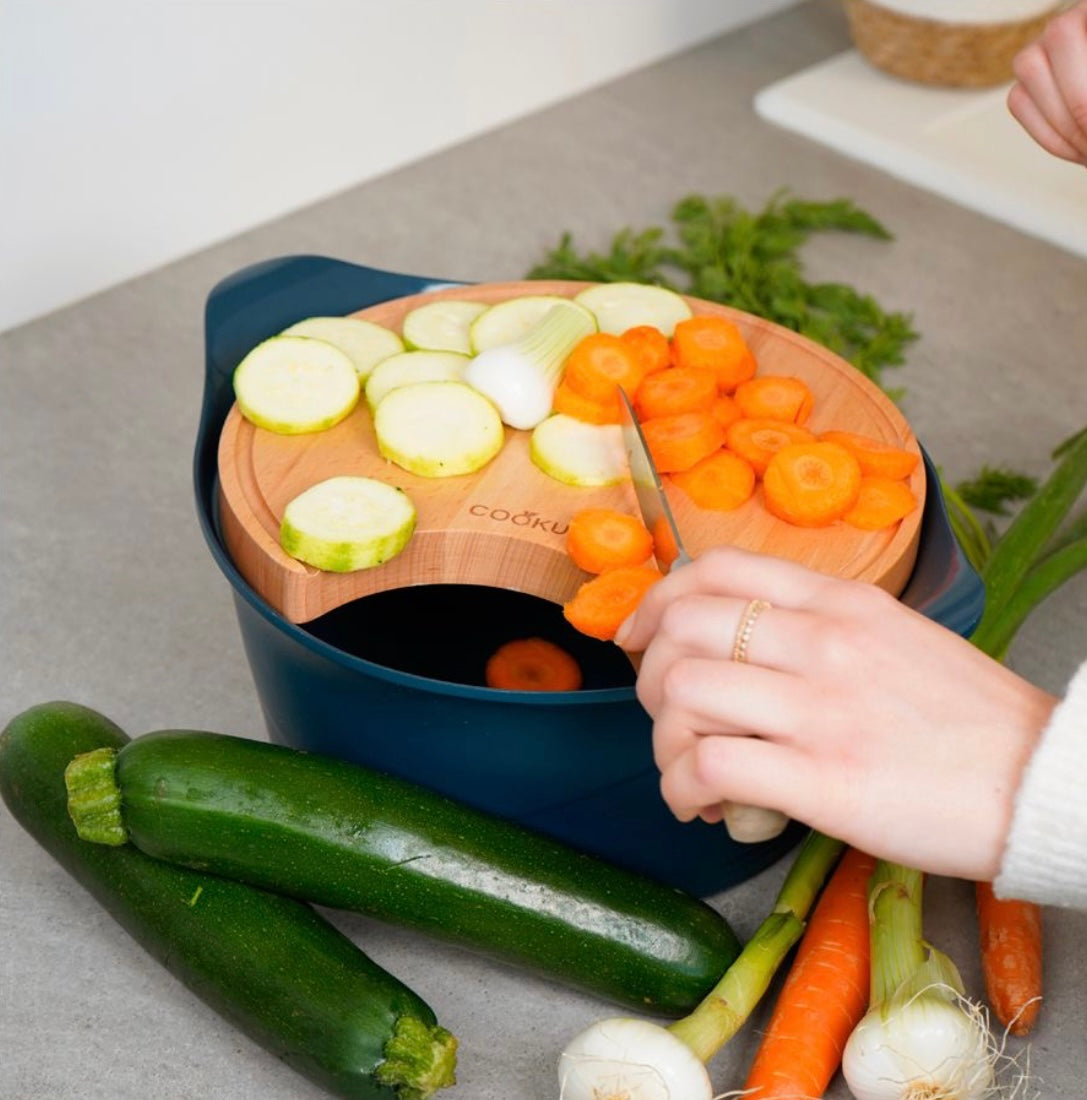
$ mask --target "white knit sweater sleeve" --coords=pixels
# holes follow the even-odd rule
[[[1058,704],[1029,763],[1016,796],[1009,836],[994,890],[998,896],[1087,909],[1087,661],[1075,672],[1064,699]]]

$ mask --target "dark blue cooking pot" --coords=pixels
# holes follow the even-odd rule
[[[676,822],[659,796],[658,775],[651,756],[649,719],[635,698],[630,667],[615,647],[576,635],[566,625],[557,606],[502,590],[455,586],[425,586],[367,597],[303,627],[289,622],[257,595],[232,564],[218,531],[217,448],[220,431],[233,401],[232,370],[256,343],[307,316],[347,314],[388,300],[456,284],[377,270],[316,256],[278,258],[243,270],[216,285],[206,303],[206,379],[193,471],[199,518],[210,551],[232,586],[242,638],[271,740],[298,748],[334,755],[407,778],[495,814],[511,818],[587,851],[704,897],[762,871],[795,844],[802,830],[794,824],[775,840],[753,845],[734,843],[723,826]],[[940,492],[929,491],[915,567],[902,601],[965,636],[977,623],[983,606],[983,588],[952,536]],[[479,659],[509,636],[548,635],[575,652],[586,671],[585,687],[575,693],[498,692],[472,680]],[[929,486],[936,486],[936,473],[925,455]]]

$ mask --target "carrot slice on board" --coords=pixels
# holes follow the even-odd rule
[[[619,424],[622,420],[622,412],[617,390],[612,391],[611,399],[607,401],[595,401],[585,396],[576,390],[564,379],[558,383],[553,396],[552,407],[553,412],[565,414],[575,419],[594,424]]]
[[[488,687],[507,690],[534,691],[576,691],[582,686],[582,673],[577,661],[566,651],[554,643],[538,636],[508,641],[492,654],[485,667],[485,681]]]
[[[725,431],[710,412],[700,409],[671,416],[659,417],[641,422],[642,431],[657,468],[662,474],[687,469],[721,447],[725,440]]]
[[[851,848],[846,851],[819,898],[779,994],[749,1070],[742,1095],[753,1100],[782,1100],[822,1096],[838,1070],[847,1039],[867,1010],[869,997],[870,934],[868,912],[868,883],[875,866],[874,858]]]
[[[821,433],[819,439],[838,443],[852,452],[859,461],[863,473],[895,478],[908,478],[917,465],[920,458],[916,453],[863,434],[841,430],[832,430]]]
[[[745,503],[754,493],[756,477],[753,467],[746,460],[727,450],[721,449],[687,469],[670,475],[671,480],[701,508],[719,511],[731,511]]]
[[[637,516],[608,508],[585,508],[574,514],[569,523],[566,545],[568,554],[579,567],[587,572],[599,574],[608,569],[645,564],[653,553],[653,536]]]
[[[734,397],[744,417],[782,420],[804,425],[812,409],[814,400],[809,387],[800,379],[789,376],[773,376],[767,375],[753,378],[740,384],[735,390]]]
[[[715,372],[705,368],[683,367],[672,367],[649,374],[642,381],[634,395],[634,403],[640,419],[645,420],[668,415],[673,415],[698,409],[710,409],[718,394]]]
[[[645,374],[641,360],[633,348],[617,335],[599,332],[588,335],[576,345],[566,360],[563,378],[572,388],[591,400],[605,403],[614,397],[616,388],[620,385],[632,397]]]
[[[742,418],[742,414],[734,398],[729,395],[719,394],[710,407],[710,411],[726,431],[733,423]]]
[[[1043,933],[1041,909],[1036,903],[995,897],[990,883],[975,883],[975,895],[982,968],[989,1003],[999,1022],[1017,1036],[1027,1035],[1032,1029],[1041,1006],[1043,986]]]
[[[646,374],[663,369],[672,365],[672,355],[670,341],[661,330],[651,325],[639,325],[626,330],[620,335],[620,339],[634,350],[638,356]]]
[[[677,366],[695,366],[714,370],[720,391],[726,393],[733,391],[737,386],[755,375],[758,363],[735,322],[716,315],[700,315],[678,322],[673,330],[672,343],[673,359]]]
[[[845,522],[854,527],[865,530],[881,530],[896,523],[914,510],[919,503],[906,481],[877,475],[866,475],[862,474],[859,492],[855,503],[842,517]]]
[[[607,570],[582,584],[572,598],[563,605],[564,618],[580,632],[600,640],[611,641],[624,620],[634,611],[649,588],[660,580],[662,575],[657,569],[650,566],[636,566]]]
[[[816,442],[816,436],[804,427],[783,421],[741,418],[727,428],[726,441],[727,448],[748,461],[760,477],[764,475],[771,458],[783,447],[791,444]]]
[[[857,459],[848,451],[836,443],[817,442],[788,444],[775,454],[768,465],[763,480],[764,500],[768,511],[782,520],[803,527],[822,527],[841,519],[855,503],[859,494],[862,476]]]

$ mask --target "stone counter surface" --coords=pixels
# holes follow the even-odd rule
[[[98,708],[132,733],[176,725],[265,737],[226,582],[207,552],[196,522],[189,468],[202,388],[204,298],[218,280],[251,263],[285,254],[317,253],[390,270],[465,281],[519,279],[568,228],[582,247],[605,248],[616,228],[666,223],[674,201],[689,193],[726,194],[757,207],[783,186],[805,198],[850,197],[896,234],[890,243],[840,237],[814,241],[805,254],[812,277],[848,281],[912,316],[922,337],[892,378],[908,392],[903,408],[928,450],[953,481],[991,464],[1045,474],[1052,446],[1087,422],[1087,263],[759,120],[750,105],[759,88],[847,47],[846,26],[837,4],[814,2],[790,10],[0,336],[0,724],[30,705],[64,697]],[[317,1100],[323,1094],[223,1022],[142,951],[0,808],[0,1096],[7,1100]],[[468,953],[356,917],[334,913],[336,923],[428,1000],[461,1041],[459,1080],[450,1100],[538,1100],[557,1095],[556,1063],[564,1042],[611,1006]],[[1082,1098],[1087,1060],[1087,914],[1046,910],[1046,1002],[1028,1051],[1033,1090],[1047,1100]],[[1010,654],[1015,668],[1060,693],[1087,643],[1087,576],[1036,612]],[[959,963],[969,988],[980,989],[969,884],[936,878],[928,890],[927,931]],[[746,936],[765,912],[786,868],[783,863],[713,900]],[[718,1090],[739,1089],[764,1015],[760,1015],[712,1064]],[[839,1080],[827,1097],[848,1097]]]

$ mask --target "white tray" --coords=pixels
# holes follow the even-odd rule
[[[979,91],[916,85],[876,69],[853,49],[762,89],[754,103],[760,116],[843,153],[1077,254],[1087,257],[1087,169],[1056,159],[1036,145],[1006,110],[1007,86]]]

